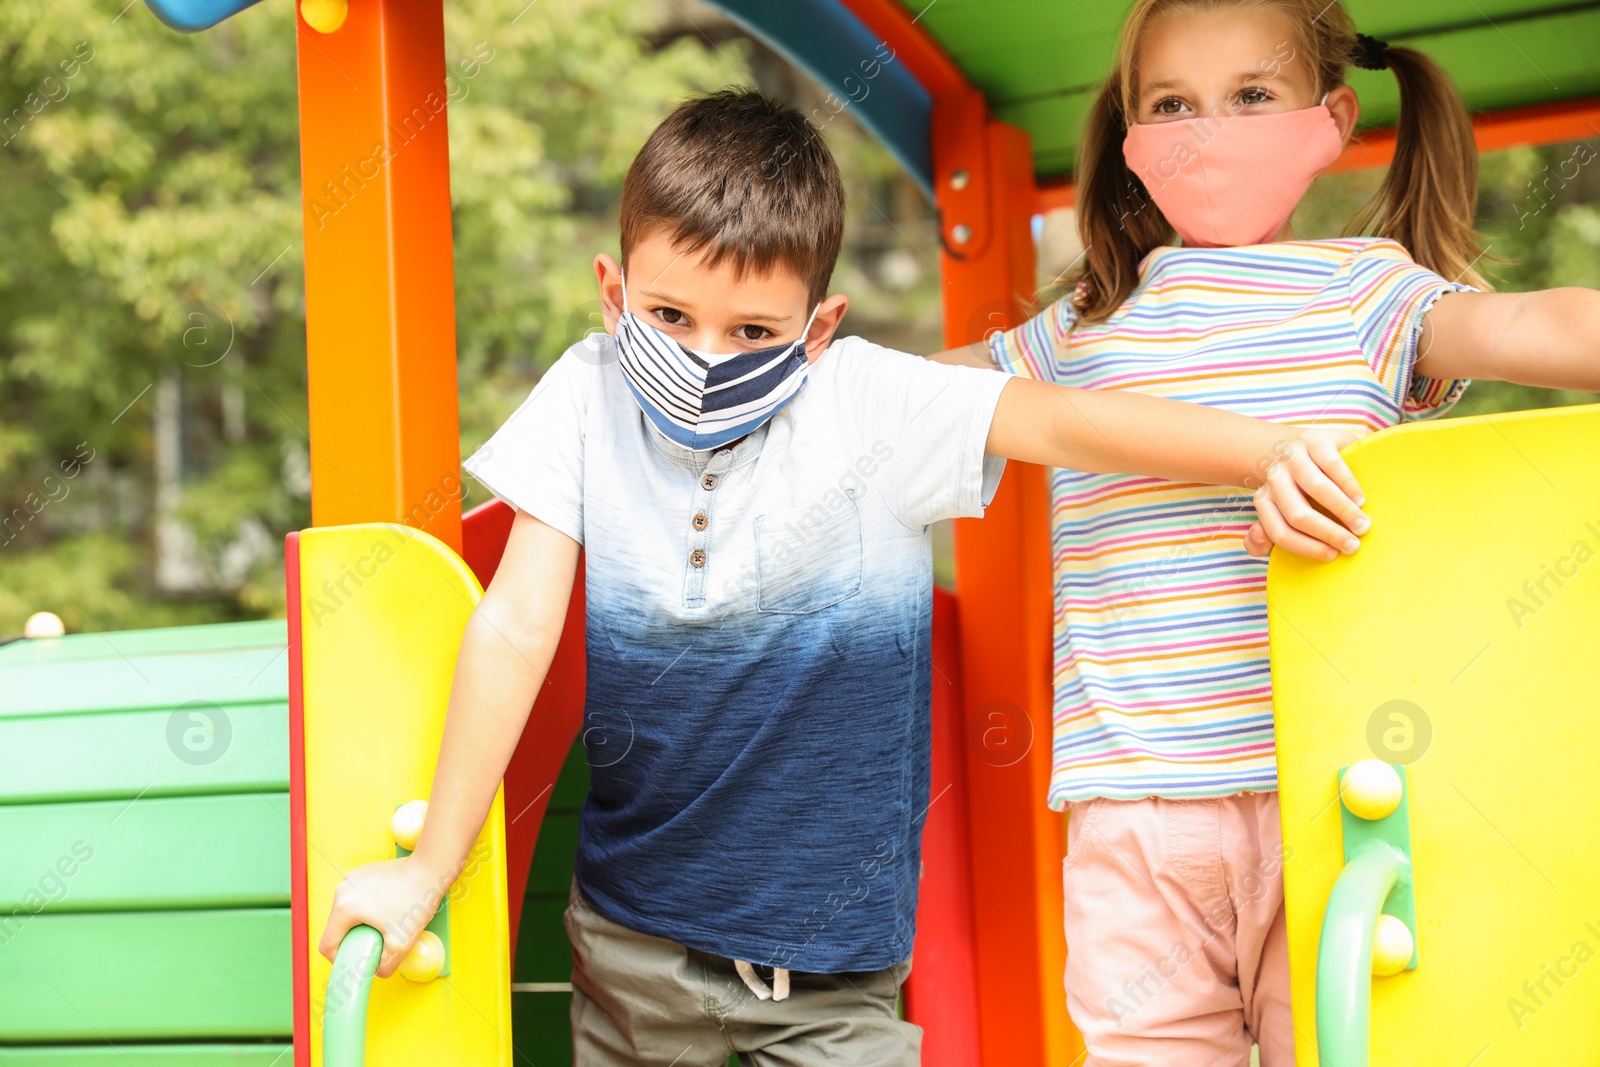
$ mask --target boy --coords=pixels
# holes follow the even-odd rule
[[[841,241],[845,200],[835,163],[802,116],[753,93],[728,91],[683,105],[656,130],[631,167],[623,191],[620,264],[603,254],[595,263],[608,331],[568,350],[466,469],[519,511],[498,572],[464,634],[427,824],[413,856],[355,869],[341,887],[320,948],[331,956],[349,926],[366,921],[387,935],[380,975],[393,973],[419,926],[454,879],[487,811],[559,638],[581,544],[586,551],[588,683],[584,735],[592,770],[567,925],[574,948],[572,1023],[577,1064],[719,1065],[736,1051],[746,1063],[917,1064],[921,1032],[894,1017],[895,997],[910,967],[922,821],[929,797],[931,522],[982,513],[1005,458],[1240,485],[1284,456],[1268,488],[1305,531],[1338,545],[1350,535],[1304,502],[1294,481],[1350,526],[1361,522],[1336,437],[1127,393],[1082,394],[973,368],[942,366],[848,338],[830,346],[848,299],[825,294]]]

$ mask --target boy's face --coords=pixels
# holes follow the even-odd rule
[[[713,268],[706,266],[704,252],[688,255],[677,250],[662,232],[651,231],[631,249],[626,277],[627,310],[692,350],[719,355],[770,348],[799,338],[811,314],[807,285],[794,270],[780,264],[767,274],[747,273],[741,277],[728,259]],[[613,335],[623,308],[623,273],[616,261],[603,253],[594,260],[606,327]],[[828,346],[849,304],[844,294],[824,298],[806,336],[808,361],[815,361]]]

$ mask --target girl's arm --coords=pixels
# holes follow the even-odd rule
[[[1213,408],[1124,391],[1073,389],[1014,377],[1004,386],[988,435],[986,452],[1012,459],[1094,473],[1129,473],[1183,482],[1241,486],[1257,490],[1256,502],[1261,521],[1278,545],[1297,554],[1325,560],[1356,550],[1370,523],[1358,506],[1364,501],[1357,482],[1337,451],[1355,440],[1343,431],[1285,426]]]
[[[1523,293],[1452,292],[1439,299],[1424,319],[1415,373],[1435,379],[1475,378],[1551,388],[1600,391],[1600,291],[1569,287]],[[1264,520],[1246,532],[1246,549],[1253,555],[1266,556],[1278,540],[1277,531],[1266,525]]]
[[[498,571],[465,628],[452,687],[436,773],[422,835],[412,855],[354,868],[336,890],[333,909],[318,947],[331,960],[346,932],[356,924],[370,924],[385,937],[378,976],[391,976],[460,873],[484,821],[555,652],[564,625],[579,554],[578,542],[527,514],[518,511]]]
[[[1416,373],[1435,379],[1470,378],[1507,381],[1531,386],[1592,391],[1600,390],[1600,291],[1573,287],[1521,293],[1451,293],[1438,300],[1424,319]]]

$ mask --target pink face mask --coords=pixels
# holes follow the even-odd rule
[[[1324,104],[1303,109],[1262,115],[1215,116],[1167,122],[1134,124],[1127,132],[1123,146],[1124,158],[1188,247],[1228,247],[1269,242],[1288,220],[1314,178],[1340,156],[1342,145],[1336,124]]]

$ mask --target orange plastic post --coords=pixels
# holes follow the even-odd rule
[[[1047,182],[1037,188],[1035,207],[1037,213],[1042,214],[1052,211],[1071,208],[1075,205],[1076,185],[1070,180]]]
[[[1476,146],[1480,153],[1530,145],[1534,146],[1588,138],[1600,135],[1600,97],[1587,97],[1560,102],[1475,114],[1472,119]],[[1364,132],[1346,146],[1341,156],[1329,170],[1335,172],[1388,165],[1392,160],[1397,141],[1397,128],[1388,127]]]
[[[428,531],[458,552],[461,546],[459,449],[451,222],[442,0],[350,0],[347,19],[331,33],[319,33],[297,15],[313,521],[317,526],[377,521],[399,522]]]
[[[1045,471],[1037,466],[1012,464],[986,518],[956,523],[956,559],[967,726],[968,780],[981,1035],[984,1065],[1072,1063],[1082,1046],[1065,1010],[1061,865],[1065,847],[1064,820],[1046,807],[1051,748],[1052,587],[1048,529],[1049,509]],[[1020,322],[1037,283],[1031,219],[1037,201],[1029,139],[1021,130],[993,121],[980,94],[973,92],[938,98],[934,114],[935,188],[941,212],[946,343],[963,345]]]

